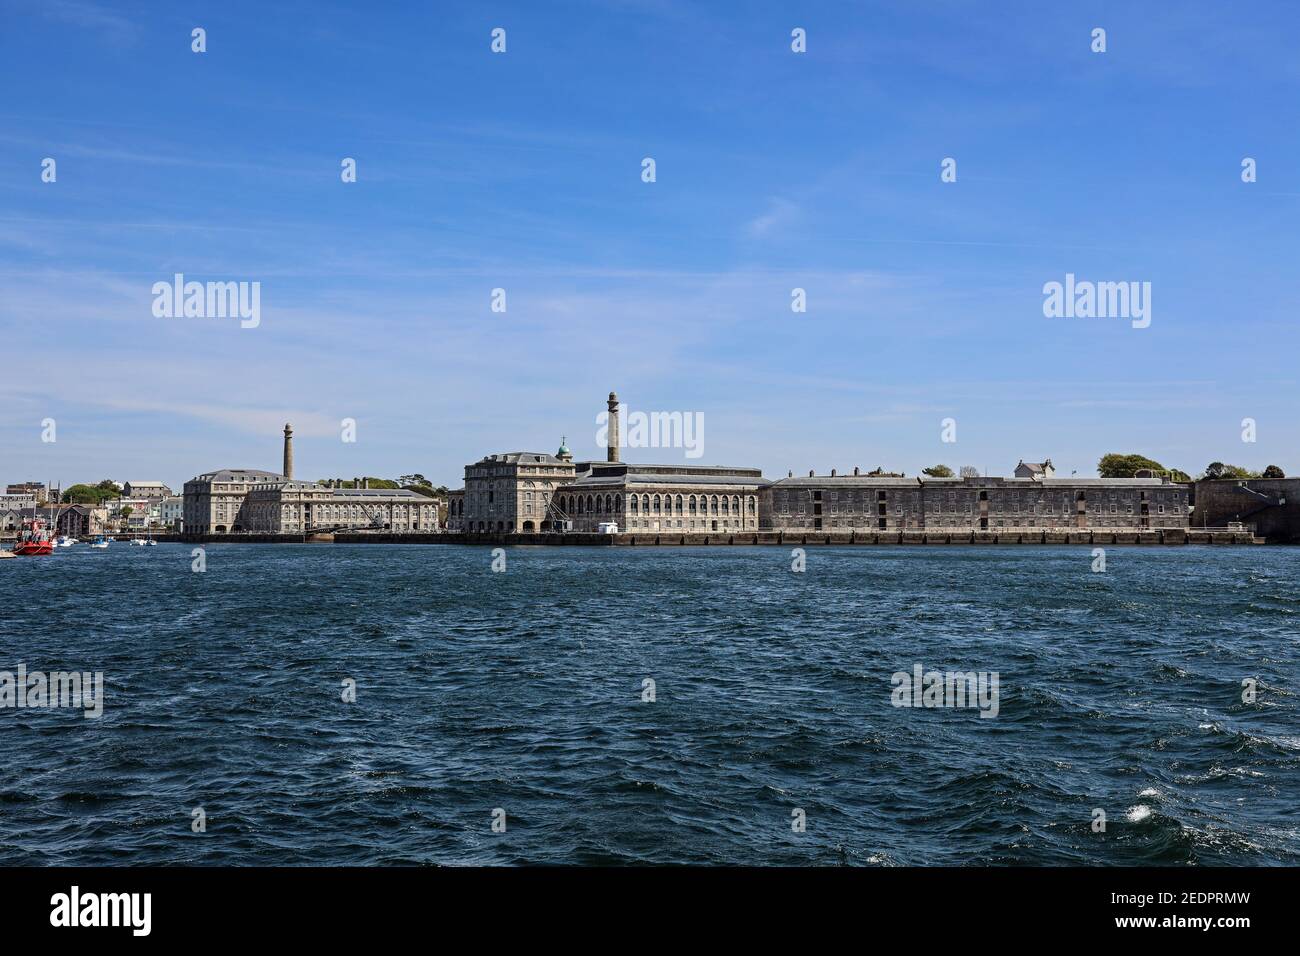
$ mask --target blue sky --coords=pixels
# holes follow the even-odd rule
[[[184,479],[219,466],[278,468],[280,427],[295,423],[298,477],[417,472],[458,487],[464,464],[496,450],[553,450],[564,434],[577,457],[600,457],[595,418],[611,388],[633,409],[704,413],[704,462],[762,466],[767,475],[882,465],[910,473],[939,461],[1007,474],[1022,456],[1090,475],[1103,452],[1140,452],[1195,473],[1213,459],[1300,473],[1296,250],[1300,219],[1300,61],[1293,40],[1300,17],[1288,4],[1156,3],[476,3],[0,3],[0,328],[10,361],[0,381],[0,480]],[[153,317],[151,286],[179,271],[191,279],[260,281],[262,323]],[[1152,283],[1152,320],[1044,318],[1042,286],[1070,272],[1084,279]],[[682,450],[631,450],[630,460],[687,461]],[[358,183],[340,182],[341,158],[357,159]],[[808,312],[791,313],[791,288],[807,289]],[[492,28],[507,29],[507,53],[489,51]],[[790,51],[791,28],[807,29],[807,53]],[[1257,159],[1258,182],[1241,182],[1242,157]],[[957,444],[941,443],[941,419],[957,420]],[[207,53],[190,52],[193,27],[207,29]],[[41,183],[42,158],[57,159],[57,183]],[[957,183],[939,181],[944,157],[957,159]],[[357,442],[340,441],[341,419],[357,420]],[[507,289],[507,313],[488,308],[496,287]],[[1107,52],[1089,50],[1096,26],[1107,29]],[[56,419],[57,442],[41,442],[42,419]],[[1240,440],[1245,417],[1257,420],[1257,443]],[[645,156],[656,159],[657,182],[640,181]]]

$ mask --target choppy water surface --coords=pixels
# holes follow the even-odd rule
[[[97,551],[78,545],[48,558],[0,562],[0,669],[104,671],[108,689],[104,717],[87,721],[78,710],[0,710],[0,850],[8,863],[416,864],[641,863],[826,864],[1300,863],[1300,708],[1297,704],[1300,549],[1110,548],[1100,575],[1088,548],[807,548],[807,572],[792,574],[788,548],[510,548],[506,573],[492,573],[489,549],[448,546],[207,546],[207,572],[192,573],[189,546]],[[891,676],[914,666],[1000,673],[1000,713],[891,707]],[[1242,703],[1242,679],[1258,680],[1258,701]],[[207,833],[191,833],[193,808],[205,809]],[[506,833],[491,832],[493,808],[506,810]],[[356,680],[357,703],[340,700],[346,678]],[[1094,808],[1107,812],[1106,833],[1092,832]],[[793,809],[806,811],[807,832],[792,831]],[[643,679],[655,680],[656,701],[642,702]]]

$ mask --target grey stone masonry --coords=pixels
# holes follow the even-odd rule
[[[976,477],[972,478],[891,478],[845,475],[785,478],[763,489],[759,511],[762,530],[791,531],[849,530],[880,531],[1039,529],[1043,530],[1188,528],[1189,485],[1152,478],[1114,479],[1080,479]]]

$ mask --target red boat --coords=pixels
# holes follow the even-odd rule
[[[55,546],[51,532],[47,529],[43,520],[35,518],[28,521],[20,532],[12,550],[13,554],[21,556],[32,556],[47,555],[52,554]]]

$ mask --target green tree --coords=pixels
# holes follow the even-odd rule
[[[1209,464],[1206,469],[1203,478],[1211,480],[1218,480],[1227,479],[1234,480],[1258,478],[1261,474],[1242,467],[1216,461]]]
[[[954,477],[954,472],[949,466],[942,464],[939,464],[923,469],[922,473],[930,477],[943,478],[949,478]]]
[[[1110,453],[1103,456],[1098,463],[1098,476],[1104,478],[1133,478],[1139,469],[1150,469],[1154,472],[1163,472],[1167,470],[1162,464],[1154,460],[1138,454],[1128,454]]]
[[[370,489],[395,489],[399,488],[399,484],[392,480],[366,476],[360,480]],[[354,488],[358,487],[357,482],[349,480],[344,480],[339,483],[342,488]]]
[[[1265,468],[1261,474],[1261,478],[1272,479],[1278,479],[1285,478],[1285,474],[1282,469],[1278,466],[1271,464]]]
[[[1173,481],[1187,482],[1192,480],[1190,475],[1180,469],[1168,468],[1156,460],[1137,454],[1128,454],[1110,453],[1103,456],[1098,463],[1098,475],[1103,478],[1133,478],[1138,470],[1148,469],[1158,476],[1166,475]]]
[[[61,497],[61,503],[78,504],[89,504],[98,505],[109,499],[120,497],[121,489],[111,481],[105,481],[94,485],[81,483],[75,484],[64,491]]]

